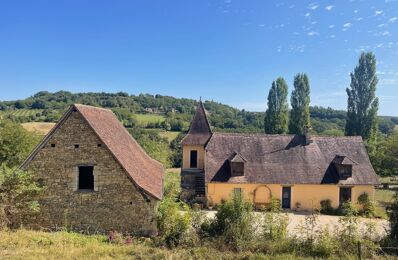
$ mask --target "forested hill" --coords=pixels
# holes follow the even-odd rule
[[[37,121],[54,122],[60,117],[63,111],[73,103],[77,103],[108,108],[112,109],[127,127],[133,127],[139,123],[136,116],[144,114],[151,115],[160,120],[148,120],[145,125],[140,125],[146,128],[163,128],[167,130],[183,131],[188,128],[190,119],[195,110],[196,101],[192,99],[178,98],[167,96],[143,94],[133,96],[123,92],[113,93],[72,93],[64,91],[53,93],[43,91],[23,100],[0,102],[0,116],[18,122],[26,122]],[[204,101],[205,107],[210,114],[209,118],[211,125],[218,130],[238,132],[263,132],[264,126],[264,112],[250,112],[212,101]],[[341,135],[344,129],[346,112],[329,108],[311,107],[311,123],[315,132],[322,134]],[[398,123],[398,117],[379,117],[380,131],[386,134],[392,131]]]

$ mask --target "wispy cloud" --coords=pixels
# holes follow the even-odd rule
[[[383,10],[377,10],[374,12],[374,16],[377,16],[383,14]]]
[[[325,7],[325,10],[330,11],[335,7],[333,5],[329,5]]]
[[[397,17],[393,17],[389,19],[389,22],[394,23],[397,21]]]
[[[309,4],[307,8],[311,10],[316,10],[319,6],[319,5],[315,3],[310,3],[312,4]]]
[[[315,36],[319,34],[320,33],[313,31],[311,31],[306,34],[309,36]]]
[[[356,18],[353,20],[360,21],[364,19],[361,17],[357,17],[359,18]]]
[[[347,23],[343,24],[344,29],[345,28],[348,28],[352,26],[352,23]]]
[[[327,27],[331,29],[335,27],[336,26],[332,24]]]
[[[309,14],[308,12],[304,14],[305,17],[309,17],[310,16],[310,12]]]

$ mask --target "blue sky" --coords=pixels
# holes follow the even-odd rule
[[[282,75],[287,81],[291,92],[294,74],[305,71],[309,76],[311,84],[311,104],[346,109],[346,98],[345,89],[350,83],[349,73],[354,69],[361,51],[373,51],[378,61],[378,73],[379,81],[377,93],[380,99],[380,115],[398,115],[398,0],[359,1],[314,1],[196,0],[169,0],[89,1],[85,0],[51,1],[1,0],[0,5],[0,100],[11,100],[25,98],[41,90],[53,91],[66,90],[74,92],[93,91],[163,94],[179,97],[198,98],[213,100],[251,111],[264,111],[266,107],[266,97],[272,81]]]

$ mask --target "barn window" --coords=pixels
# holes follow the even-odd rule
[[[94,190],[94,176],[93,172],[94,168],[93,166],[79,166],[78,187],[79,190]]]
[[[79,148],[79,144],[75,144],[74,147],[75,149]]]
[[[97,147],[102,147],[102,145],[103,144],[99,143],[98,142]]]
[[[52,143],[51,146],[53,149],[55,147],[55,143]]]

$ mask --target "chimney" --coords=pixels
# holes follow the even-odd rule
[[[308,144],[312,143],[311,133],[310,133],[312,128],[310,127],[312,126],[306,125],[308,126],[304,126],[304,133],[305,141],[305,145],[310,145]]]

